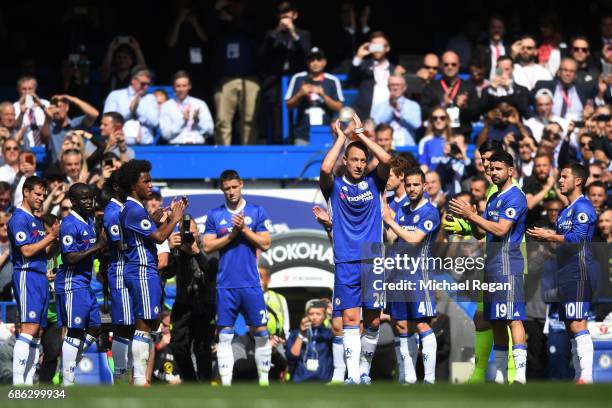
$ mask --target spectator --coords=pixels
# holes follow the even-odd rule
[[[599,238],[600,242],[612,243],[612,209],[606,209],[599,215],[597,224],[598,230],[596,236],[600,237]],[[0,233],[2,231],[0,228]]]
[[[7,225],[11,215],[3,211],[0,211],[0,301],[8,301],[12,300],[12,293],[11,295],[13,265],[10,256],[10,245],[8,237]]]
[[[213,121],[207,105],[203,100],[190,96],[189,93],[192,87],[190,77],[188,73],[184,71],[178,71],[173,78],[173,86],[175,93],[175,97],[162,105],[159,122],[160,124],[161,136],[171,144],[203,144],[208,136],[212,136],[214,129]]]
[[[441,108],[435,108],[430,115],[426,132],[424,137],[420,140],[418,149],[419,153],[419,163],[423,171],[435,170],[437,165],[445,158],[445,147],[449,140],[452,132],[449,119],[445,109]]]
[[[438,56],[432,53],[428,53],[423,58],[423,66],[416,71],[416,80],[410,83],[409,95],[410,99],[420,102],[423,89],[434,80],[438,72],[440,64]]]
[[[468,65],[468,70],[470,75],[469,82],[474,86],[476,93],[476,101],[478,104],[477,112],[479,115],[482,110],[480,106],[481,106],[481,99],[484,91],[489,85],[489,81],[486,74],[484,63],[478,58],[473,57],[470,61]]]
[[[505,55],[500,57],[497,63],[496,69],[494,70],[495,74],[491,81],[489,86],[483,92],[481,106],[483,111],[488,112],[500,103],[505,102],[515,107],[519,112],[522,118],[528,118],[532,116],[529,105],[531,97],[530,93],[528,89],[516,83],[513,79],[514,64],[512,60],[509,56]]]
[[[520,184],[523,185],[523,181],[528,177],[532,175],[533,171],[534,163],[534,156],[537,149],[537,145],[533,137],[524,137],[519,140],[518,144],[519,174]]]
[[[60,205],[58,218],[61,220],[67,216],[70,212],[72,208],[72,203],[70,199],[66,197],[61,201]]]
[[[393,133],[394,131],[392,127],[383,123],[376,126],[374,134],[375,142],[380,146],[388,153],[392,156],[394,156],[398,153],[393,149]],[[371,157],[366,169],[366,174],[374,170],[379,163],[377,157]]]
[[[10,138],[16,140],[18,144],[22,144],[23,135],[26,129],[19,127],[16,119],[14,107],[10,102],[7,101],[0,103],[0,139],[3,141]]]
[[[439,174],[435,171],[431,170],[426,173],[426,177],[425,190],[429,197],[429,201],[439,209],[443,208],[446,203],[446,195],[442,188],[441,180]]]
[[[154,96],[146,93],[147,89],[151,85],[152,75],[148,68],[141,66],[135,66],[131,72],[131,76],[130,85],[125,88],[112,91],[108,96],[105,102],[103,112],[116,112],[122,115],[126,122],[123,129],[127,144],[151,144],[153,140],[154,129],[158,126],[159,120],[159,113],[156,100]]]
[[[553,167],[562,168],[567,163],[574,161],[578,161],[577,151],[571,144],[568,135],[563,135],[562,128],[558,123],[552,122],[545,126],[545,130],[543,132],[540,147],[548,150],[552,153],[553,163]]]
[[[12,205],[11,196],[11,186],[8,182],[4,181],[0,181],[0,211],[8,213],[12,213],[14,209]]]
[[[570,55],[578,64],[578,70],[576,74],[576,84],[586,84],[592,86],[597,83],[600,73],[600,72],[596,65],[591,59],[590,44],[588,39],[583,36],[577,36],[572,39],[571,44]]]
[[[69,185],[79,182],[87,183],[89,176],[84,156],[80,150],[73,149],[69,149],[61,153],[60,159],[61,169],[67,180]]]
[[[588,165],[589,176],[585,185],[589,185],[595,181],[605,181],[603,177],[607,169],[604,163],[596,160]]]
[[[373,107],[389,99],[388,80],[392,72],[397,72],[401,73],[401,70],[396,71],[397,67],[392,64],[388,61],[387,56],[391,48],[387,37],[382,31],[375,31],[370,34],[369,41],[362,44],[357,51],[351,65],[348,81],[353,84],[358,88],[358,95],[354,107],[355,110],[358,115],[365,118],[373,116]]]
[[[541,219],[544,211],[543,202],[554,198],[560,198],[561,194],[557,192],[555,185],[557,181],[557,170],[552,168],[552,162],[549,155],[541,153],[536,156],[534,160],[534,165],[533,174],[525,179],[522,189],[526,195],[528,210],[525,223],[527,228],[535,226]]]
[[[330,328],[325,327],[324,323],[325,317],[326,303],[318,300],[307,304],[306,315],[302,319],[298,330],[292,331],[287,342],[287,355],[288,361],[295,363],[295,368],[291,379],[296,383],[314,381],[326,382],[330,381],[333,373],[332,348],[332,344],[333,336]]]
[[[494,109],[488,112],[484,121],[484,126],[476,141],[476,145],[479,146],[486,140],[504,141],[507,145],[509,136],[513,142],[517,142],[521,138],[530,136],[529,130],[521,123],[519,114],[517,109],[505,102],[502,102]]]
[[[48,183],[48,193],[43,204],[43,213],[51,214],[55,216],[59,215],[61,208],[61,204],[64,199],[68,190],[68,186],[63,175],[58,173],[56,173],[47,175],[46,179]]]
[[[510,48],[505,44],[504,39],[505,32],[506,30],[504,21],[501,16],[494,15],[489,18],[488,22],[487,35],[482,43],[477,46],[477,54],[484,56],[483,60],[485,64],[484,66],[486,77],[491,80],[496,77],[496,69],[500,57],[510,55]]]
[[[459,57],[454,51],[447,51],[442,56],[442,79],[431,82],[423,91],[421,103],[423,117],[428,117],[434,108],[439,106],[446,109],[453,130],[467,135],[471,133],[471,121],[476,120],[478,115],[477,96],[474,86],[469,82],[461,80],[458,76],[460,63]]]
[[[127,146],[123,132],[124,119],[118,112],[107,112],[102,115],[100,123],[100,134],[106,141],[104,151],[106,153],[112,152],[119,157],[122,163],[124,163],[134,158],[135,156],[133,149]],[[93,145],[87,142],[86,147],[86,153],[90,156],[93,152]]]
[[[215,145],[230,145],[232,141],[232,133],[238,133],[240,144],[245,145],[253,144],[257,139],[258,130],[257,117],[257,105],[260,92],[260,84],[257,75],[257,45],[255,41],[256,35],[253,29],[253,21],[246,13],[247,2],[238,0],[216,1],[217,18],[215,31],[210,35],[214,40],[213,72],[215,79],[215,92],[216,118]],[[237,132],[233,132],[233,122],[236,112],[238,116],[238,127]]]
[[[101,78],[104,85],[105,93],[107,93],[130,86],[131,72],[136,66],[145,66],[146,62],[138,42],[133,36],[116,36],[111,41],[100,69]]]
[[[161,107],[165,102],[169,100],[169,97],[167,93],[164,89],[157,89],[152,92],[152,93],[156,99],[158,110],[161,111]]]
[[[147,383],[150,383],[152,379],[174,385],[181,383],[181,372],[176,362],[172,345],[174,334],[171,330],[172,326],[171,321],[171,313],[165,310],[160,313],[159,325],[158,330],[151,335],[154,339],[154,347],[152,347],[149,359],[149,367],[147,367]]]
[[[583,109],[588,105],[594,105],[594,87],[584,84],[575,83],[578,66],[576,61],[571,58],[563,58],[560,65],[556,79],[547,81],[538,81],[534,88],[534,94],[540,89],[549,89],[553,94],[553,103],[552,112],[556,115],[568,120],[579,121],[583,119]]]
[[[15,177],[19,169],[19,147],[17,142],[12,139],[7,139],[2,146],[2,155],[3,155],[5,164],[0,167],[0,181],[4,181],[11,184],[15,181]]]
[[[51,164],[57,161],[61,152],[61,146],[68,132],[78,129],[86,130],[93,125],[99,114],[98,110],[86,102],[72,96],[66,95],[59,95],[53,97],[50,104],[45,109],[45,121],[41,130],[41,136],[43,141],[47,147],[47,151]],[[84,115],[73,118],[68,117],[71,102],[85,113]]]
[[[341,109],[344,99],[340,82],[335,76],[324,72],[327,62],[325,54],[321,49],[314,47],[307,53],[306,62],[308,71],[301,72],[292,76],[285,95],[285,102],[289,110],[297,109],[297,118],[293,128],[293,137],[296,145],[304,145],[309,143],[311,126],[329,125],[334,114]]]
[[[471,159],[467,158],[467,146],[464,135],[459,133],[451,135],[444,147],[444,157],[435,169],[440,177],[442,188],[447,195],[454,195],[461,192],[461,183],[468,175],[468,167],[471,163]]]
[[[599,216],[606,207],[606,185],[601,181],[595,181],[587,186],[586,193],[587,197],[591,202],[597,213]]]
[[[535,86],[537,81],[548,81],[553,79],[552,75],[547,69],[536,63],[538,55],[536,40],[530,35],[526,35],[512,45],[512,55],[519,63],[514,65],[513,78],[515,83],[524,87],[531,91]]]
[[[15,180],[12,187],[13,193],[13,207],[20,207],[23,200],[23,195],[22,190],[26,179],[34,175],[36,171],[36,157],[31,151],[22,151],[19,153],[18,166],[18,171],[15,177]]]
[[[284,296],[277,292],[269,289],[270,281],[270,273],[268,269],[264,267],[258,267],[263,294],[267,310],[268,321],[267,325],[269,334],[278,338],[277,342],[281,339],[286,339],[289,337],[290,323],[290,317],[287,302]]]
[[[27,147],[39,146],[44,144],[43,138],[40,134],[42,128],[45,122],[46,117],[44,109],[49,103],[47,100],[41,99],[36,94],[38,84],[36,78],[32,76],[26,75],[19,78],[17,82],[17,89],[19,96],[19,100],[13,104],[17,118],[17,122],[20,123],[20,127],[25,128],[24,141],[24,145]],[[28,96],[32,98],[31,103]]]
[[[406,81],[403,75],[397,74],[392,74],[388,79],[389,99],[381,102],[373,106],[372,111],[372,117],[377,124],[384,123],[389,124],[394,130],[394,146],[416,146],[416,131],[421,125],[421,110],[419,104],[403,96],[407,91]]]
[[[555,13],[549,13],[540,16],[539,28],[542,40],[538,50],[538,61],[541,66],[543,66],[554,76],[559,68],[561,59],[561,53],[559,48],[561,41],[561,30],[559,18]]]
[[[261,89],[262,116],[268,120],[270,125],[272,143],[281,143],[281,101],[279,97],[281,90],[281,79],[283,75],[293,74],[303,69],[307,53],[311,48],[311,37],[310,32],[297,28],[294,23],[298,16],[298,11],[294,4],[288,1],[282,1],[277,8],[278,24],[276,28],[266,33],[260,53],[263,79]]]
[[[207,73],[203,66],[205,47],[208,40],[208,36],[203,27],[198,17],[197,3],[189,1],[175,3],[177,7],[177,15],[167,36],[166,45],[169,51],[166,63],[169,72],[179,70],[186,70],[191,73],[195,83],[200,87],[194,93],[198,95],[202,93],[204,84],[206,80]],[[225,3],[217,1],[214,6]]]
[[[470,185],[470,193],[474,199],[477,203],[487,199],[486,196],[487,190],[489,186],[489,182],[484,176],[480,175],[475,175],[477,176],[472,177]]]
[[[340,5],[340,21],[341,27],[334,36],[334,55],[330,55],[330,61],[333,68],[333,72],[349,72],[351,65],[351,60],[360,45],[367,41],[367,37],[370,32],[369,20],[370,14],[370,7],[366,5],[362,7],[359,14],[354,3],[350,0],[343,0]]]
[[[535,94],[535,100],[536,116],[532,117],[525,121],[525,125],[529,128],[535,140],[539,143],[542,138],[543,132],[547,124],[553,122],[559,124],[561,127],[563,132],[566,133],[569,125],[567,120],[558,116],[553,113],[553,94],[549,89],[541,88]]]

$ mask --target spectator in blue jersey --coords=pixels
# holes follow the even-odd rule
[[[586,326],[593,296],[590,276],[593,265],[593,258],[590,246],[596,229],[597,215],[592,203],[583,194],[586,181],[588,177],[588,170],[580,164],[573,163],[563,167],[559,181],[559,190],[571,204],[563,209],[557,218],[555,230],[535,227],[527,231],[530,236],[536,239],[560,244],[556,251],[556,268],[555,275],[559,302],[555,305],[559,311],[559,319],[565,323],[565,328],[571,337],[572,357],[577,374],[577,384],[593,383],[593,342]]]
[[[155,96],[151,94],[147,94],[147,90],[152,82],[152,73],[146,66],[137,66],[132,69],[130,85],[126,88],[115,90],[108,95],[104,104],[103,112],[116,112],[122,115],[126,122],[123,130],[128,144],[151,144],[153,141],[153,135],[159,123],[159,111],[157,102]]]
[[[228,169],[220,174],[220,183],[224,196],[225,204],[210,210],[207,216],[204,237],[204,251],[208,253],[220,251],[219,270],[217,276],[217,323],[219,335],[217,358],[222,385],[230,386],[233,378],[234,356],[232,349],[232,342],[238,312],[242,312],[254,338],[255,346],[254,359],[256,364],[260,385],[265,386],[269,385],[269,373],[271,364],[272,348],[267,327],[267,311],[257,266],[256,251],[265,251],[270,248],[272,225],[263,207],[245,200],[242,195],[243,181],[236,171]]]
[[[91,287],[91,283],[94,260],[95,256],[106,247],[106,236],[103,231],[97,232],[93,217],[94,211],[95,193],[92,187],[83,183],[74,183],[68,192],[73,208],[68,216],[63,219],[60,228],[60,241],[62,262],[55,279],[56,304],[58,315],[58,323],[67,329],[62,349],[63,386],[73,385],[75,381],[75,370],[81,359],[84,351],[98,353],[96,342],[100,334],[101,320],[95,293]]]
[[[186,198],[171,201],[169,213],[164,211],[166,221],[162,222],[157,217],[151,218],[144,207],[144,202],[152,197],[151,164],[146,160],[132,160],[122,166],[119,183],[127,198],[119,217],[121,230],[123,234],[124,244],[123,258],[125,263],[124,268],[124,283],[130,297],[135,321],[135,330],[131,348],[133,359],[133,384],[141,386],[147,385],[146,372],[152,342],[151,333],[156,326],[161,308],[162,294],[158,266],[158,252],[156,246],[165,242],[181,219],[188,203]]]
[[[297,118],[293,126],[293,138],[296,145],[308,144],[309,140],[310,127],[329,125],[335,112],[342,108],[344,99],[340,82],[335,76],[324,72],[327,62],[325,54],[319,47],[313,47],[306,56],[307,70],[296,74],[292,77],[285,95],[286,106],[290,110],[297,109]]]
[[[435,108],[429,117],[427,129],[424,136],[419,142],[418,148],[419,162],[423,171],[435,170],[437,166],[444,158],[444,148],[450,138],[452,131],[449,118],[445,109],[441,108]]]
[[[332,330],[324,325],[326,314],[327,303],[323,301],[316,301],[307,305],[306,316],[301,319],[299,329],[291,331],[287,343],[287,355],[288,361],[294,363],[295,367],[292,377],[292,381],[297,383],[315,381],[327,382],[331,380],[334,367],[332,359],[332,343],[333,337]]]
[[[397,74],[392,74],[388,80],[389,98],[376,104],[372,108],[372,118],[376,124],[385,123],[390,125],[394,130],[394,146],[416,146],[416,131],[421,125],[421,110],[419,104],[409,99],[404,96],[407,90],[406,80],[403,75]]]
[[[19,320],[21,324],[21,331],[15,344],[13,359],[13,385],[33,385],[33,380],[36,369],[36,363],[39,359],[40,330],[47,317],[47,312],[49,300],[49,293],[46,263],[47,259],[46,250],[56,244],[56,240],[59,233],[59,224],[54,225],[49,234],[46,234],[42,220],[34,214],[42,208],[46,185],[45,181],[38,177],[34,176],[27,179],[23,187],[23,201],[21,206],[16,209],[8,224],[8,234],[11,247],[12,259],[14,267],[12,280],[13,284],[13,291],[17,304]]]

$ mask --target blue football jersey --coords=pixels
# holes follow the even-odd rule
[[[503,191],[494,193],[487,202],[484,218],[488,220],[498,222],[501,218],[513,222],[513,225],[504,237],[498,237],[490,233],[486,233],[486,273],[500,275],[523,274],[524,266],[524,259],[520,247],[525,231],[525,224],[527,209],[527,201],[525,195],[515,184]]]
[[[217,276],[217,288],[236,288],[259,287],[260,281],[256,256],[256,249],[242,234],[238,234],[230,243],[220,250],[219,270]],[[242,212],[244,216],[244,224],[254,232],[272,232],[272,224],[263,207],[244,201],[243,205],[233,212],[223,205],[208,211],[205,227],[205,234],[214,235],[218,238],[229,234],[232,230],[232,216]]]
[[[124,287],[123,282],[123,259],[120,247],[121,233],[119,216],[124,205],[113,197],[104,209],[103,224],[106,233],[109,251],[108,280],[110,288],[116,289],[120,289]]]
[[[560,212],[557,220],[556,229],[557,234],[564,235],[566,244],[560,245],[557,249],[557,253],[558,275],[561,280],[588,280],[588,270],[592,263],[592,254],[588,243],[591,242],[595,232],[597,219],[597,214],[590,200],[582,195]]]
[[[97,236],[95,225],[93,218],[84,219],[74,211],[70,211],[70,214],[63,219],[60,226],[60,243],[62,256],[69,253],[82,252],[88,250],[94,246],[96,242]],[[76,264],[68,265],[64,259],[62,264],[59,268],[55,280],[55,292],[59,294],[68,293],[77,289],[89,288],[92,276],[94,257],[96,256],[92,255],[82,260]]]
[[[380,179],[375,170],[365,176],[363,180],[354,185],[344,177],[334,177],[333,185],[323,193],[326,200],[332,223],[332,231],[334,255],[334,262],[339,263],[371,259],[382,255],[383,228],[382,211],[382,195],[387,181]]]
[[[398,210],[404,206],[404,205],[409,204],[409,199],[406,193],[404,196],[400,198],[396,196],[391,196],[387,197],[387,202],[390,208],[397,214]]]
[[[35,254],[29,258],[24,257],[20,251],[20,247],[38,242],[44,238],[45,234],[44,224],[40,218],[33,215],[22,207],[18,207],[13,214],[10,219],[7,226],[8,236],[11,248],[11,258],[15,273],[22,270],[44,274],[47,272],[47,267],[46,251],[42,250]]]
[[[123,238],[126,249],[123,254],[125,264],[124,269],[124,279],[145,279],[149,277],[158,275],[158,267],[157,250],[155,242],[148,237],[157,230],[155,223],[151,220],[143,205],[132,197],[128,197],[120,214],[120,227],[123,234]]]
[[[417,208],[412,209],[409,203],[400,208],[395,217],[395,221],[404,229],[408,231],[413,231],[420,230],[427,235],[420,244],[410,249],[410,255],[422,258],[431,257],[433,243],[440,227],[440,216],[437,208],[426,199]],[[422,267],[428,265],[420,264],[420,270],[427,269]],[[398,237],[399,243],[404,241]]]

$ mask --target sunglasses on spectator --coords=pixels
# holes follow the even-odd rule
[[[435,70],[437,71],[439,67],[437,66],[432,66],[424,65],[424,68],[428,70]]]
[[[527,50],[532,50],[536,47],[532,46],[523,46],[522,49]]]
[[[457,63],[443,63],[443,66],[448,67],[455,67],[459,64]]]
[[[141,81],[139,80],[140,85],[144,87],[147,87],[151,85],[151,82]]]
[[[19,149],[19,147],[6,147],[5,146],[4,151],[18,151]]]
[[[585,53],[589,52],[589,48],[577,47],[573,47],[573,51],[576,52],[581,52]]]
[[[446,121],[447,117],[445,116],[432,116],[432,120],[435,121]]]
[[[584,142],[586,143],[580,143],[580,147],[582,148],[589,149],[589,142]]]

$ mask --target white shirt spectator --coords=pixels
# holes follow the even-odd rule
[[[7,164],[6,164],[0,167],[0,181],[4,181],[12,185],[14,183],[17,172],[12,167]]]
[[[161,106],[160,123],[161,136],[171,144],[204,144],[207,135],[212,135],[214,130],[214,125],[212,117],[206,104],[203,100],[188,96],[181,102],[176,97],[167,101]],[[189,118],[187,123],[184,118],[184,112],[189,110]],[[198,110],[198,123],[194,122],[194,112]]]
[[[24,135],[24,142],[26,146],[31,147],[36,146],[35,139],[35,132],[39,133],[45,121],[45,111],[39,106],[35,104],[32,108],[28,109],[27,108],[23,118],[22,127],[26,127],[27,129]],[[19,117],[21,112],[19,103],[18,101],[13,104],[16,117]],[[45,108],[49,105],[49,101],[44,99],[39,99]]]
[[[383,102],[388,101],[390,93],[388,87],[388,82],[390,74],[389,63],[386,59],[384,62],[378,63],[373,66],[373,73],[375,81],[374,90],[373,88],[372,106],[370,116],[373,116],[373,111],[375,106]]]
[[[519,85],[526,87],[530,92],[534,87],[537,81],[544,80],[552,80],[553,78],[551,73],[545,68],[538,64],[534,64],[527,66],[523,66],[517,63],[514,67],[513,76],[514,82]]]
[[[130,111],[130,105],[135,95],[135,91],[130,85],[129,87],[111,92],[106,99],[103,112],[117,112],[123,116],[126,121],[123,129],[127,144],[152,144],[155,130],[159,123],[159,113],[157,101],[154,95],[148,94],[142,97],[137,107],[135,117]]]
[[[532,134],[534,138],[538,144],[540,143],[545,126],[550,123],[558,123],[561,127],[564,134],[566,134],[569,126],[569,121],[558,116],[552,115],[546,122],[539,117],[533,117],[525,121],[524,124],[530,129]]]
[[[376,124],[385,123],[390,125],[393,129],[393,142],[394,146],[416,146],[416,131],[421,125],[421,110],[419,104],[405,97],[398,98],[399,111],[392,107],[388,99],[372,107],[372,118]]]

